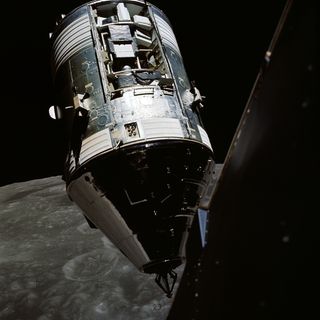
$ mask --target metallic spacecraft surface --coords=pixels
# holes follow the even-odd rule
[[[194,216],[208,209],[212,193],[214,164],[212,147],[200,119],[199,110],[202,106],[202,98],[199,92],[188,79],[178,45],[169,21],[162,11],[152,4],[140,0],[114,1],[92,1],[80,6],[61,19],[51,37],[52,47],[52,69],[55,91],[55,107],[49,110],[53,118],[64,118],[68,147],[64,176],[69,197],[81,208],[90,225],[99,228],[141,272],[155,273],[157,282],[170,297],[176,278],[174,269],[185,260],[185,245]]]

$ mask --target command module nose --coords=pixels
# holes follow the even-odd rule
[[[155,273],[157,282],[170,297],[176,278],[174,269],[185,260],[185,245],[190,227],[199,207],[207,207],[212,191],[212,173],[214,169],[213,153],[208,136],[201,123],[199,112],[202,100],[198,90],[189,82],[178,45],[168,19],[157,7],[142,0],[129,1],[95,1],[79,6],[60,21],[51,37],[52,45],[52,65],[57,107],[52,111],[56,116],[63,117],[69,147],[64,175],[68,195],[82,210],[90,225],[98,227],[138,269],[147,273]]]

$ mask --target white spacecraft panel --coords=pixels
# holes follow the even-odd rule
[[[205,144],[212,150],[212,148],[208,135],[204,129],[200,126],[198,124],[198,130],[199,130],[202,142]]]
[[[112,144],[109,127],[105,129],[100,131],[83,140],[82,145],[80,156],[80,163],[83,163],[95,155],[99,154],[103,152],[112,148]]]
[[[154,118],[150,119],[145,119],[141,121],[144,132],[146,138],[160,138],[164,137],[171,138],[175,137],[182,138],[184,137],[180,122],[178,119],[166,118]]]
[[[54,51],[54,57],[55,65],[56,69],[57,69],[74,54],[78,52],[82,49],[88,46],[92,45],[92,40],[91,36],[89,19],[88,15],[84,15],[72,22],[72,23],[62,31],[56,39],[53,45]]]

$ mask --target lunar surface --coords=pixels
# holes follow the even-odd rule
[[[173,299],[168,299],[154,281],[154,275],[143,274],[136,269],[100,231],[89,227],[79,209],[67,197],[64,183],[59,176],[6,185],[0,188],[0,319],[11,320],[63,320],[79,320],[166,319]],[[180,266],[177,270],[180,279],[185,266]]]

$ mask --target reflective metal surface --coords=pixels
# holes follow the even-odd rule
[[[81,208],[90,225],[99,228],[140,271],[157,274],[157,283],[171,296],[175,279],[173,270],[185,260],[185,245],[193,219],[199,208],[208,209],[215,181],[213,152],[210,140],[200,119],[199,110],[202,105],[202,97],[199,91],[188,79],[178,44],[168,19],[161,10],[149,3],[137,1],[91,1],[81,6],[62,19],[52,36],[52,70],[55,86],[57,105],[63,110],[69,147],[67,155],[64,177],[69,197]]]

